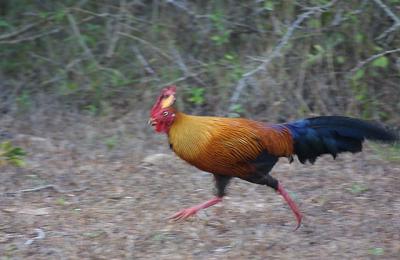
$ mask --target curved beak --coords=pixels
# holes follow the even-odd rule
[[[148,122],[147,123],[148,125],[155,126],[156,125],[156,121],[152,118],[149,118]]]

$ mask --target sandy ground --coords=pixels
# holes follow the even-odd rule
[[[269,188],[235,180],[230,184],[229,193],[224,202],[206,210],[187,221],[176,223],[168,222],[166,218],[178,210],[206,200],[212,196],[213,177],[182,162],[169,151],[163,138],[154,139],[153,146],[142,145],[140,149],[108,151],[102,148],[78,149],[79,143],[71,145],[66,141],[29,135],[15,135],[12,141],[28,150],[27,166],[23,168],[2,167],[0,178],[0,259],[239,259],[400,259],[400,162],[388,162],[371,149],[357,155],[345,154],[334,160],[328,156],[319,159],[315,165],[302,165],[297,162],[290,164],[282,158],[272,173],[282,182],[295,198],[304,214],[304,225],[294,233],[295,220],[290,210],[280,197]]]

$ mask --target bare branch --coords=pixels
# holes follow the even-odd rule
[[[388,34],[396,30],[400,27],[400,18],[386,5],[380,0],[373,0],[379,7],[383,9],[386,14],[394,21],[394,24],[388,29],[384,31],[381,35],[376,38],[377,40],[385,38]]]
[[[174,57],[175,61],[176,65],[177,64],[184,74],[185,75],[186,75],[190,74],[189,70],[186,65],[185,65],[181,56],[176,48],[171,48],[171,51]]]
[[[57,33],[61,31],[63,29],[59,28],[56,28],[49,31],[45,32],[44,32],[34,35],[22,38],[14,39],[15,40],[10,40],[0,41],[0,44],[15,44],[28,41],[32,41],[37,39],[48,35]]]
[[[110,40],[110,43],[106,52],[106,55],[104,55],[108,58],[112,57],[114,53],[116,47],[120,36],[119,33],[122,29],[122,26],[121,21],[125,14],[126,0],[120,0],[119,12],[118,17],[116,24],[113,29],[112,36]]]
[[[165,83],[163,84],[162,85],[162,86],[166,86],[178,83],[179,82],[183,81],[189,78],[189,76],[182,76],[184,77],[180,77],[173,80]]]
[[[295,31],[305,20],[314,15],[325,12],[337,2],[337,0],[334,0],[325,5],[309,8],[307,11],[299,15],[296,19],[289,27],[287,31],[284,36],[280,39],[278,44],[274,47],[272,51],[266,58],[262,60],[260,65],[254,69],[249,71],[241,76],[242,77],[238,82],[232,96],[230,100],[230,104],[229,108],[230,112],[239,99],[242,92],[247,84],[247,80],[255,74],[261,71],[265,71],[267,69],[267,65],[275,58],[281,55],[282,49],[285,47]]]
[[[22,42],[31,41],[35,40],[42,37],[57,33],[63,30],[65,29],[60,27],[59,28],[55,28],[48,31],[46,31],[40,32],[36,34],[23,37],[21,35],[28,32],[32,29],[36,27],[38,27],[44,24],[52,19],[52,17],[51,17],[46,20],[35,23],[29,24],[13,32],[1,35],[0,36],[0,44],[17,44]],[[87,22],[95,18],[95,16],[90,16],[80,21],[77,25]],[[19,39],[15,37],[20,36]]]
[[[183,10],[183,11],[188,13],[189,15],[196,16],[196,14],[188,8],[182,3],[178,3],[177,1],[171,0],[167,0],[166,3],[169,4],[170,4],[178,8],[179,9]]]
[[[400,27],[400,22],[399,24],[395,24],[393,25],[382,33],[381,35],[376,38],[376,40],[380,40],[384,38],[391,33],[396,30]]]
[[[72,10],[84,13],[89,14],[93,16],[104,18],[105,17],[112,17],[115,15],[108,13],[97,13],[87,10],[76,7],[71,7],[70,10]]]
[[[186,80],[186,79],[195,77],[206,72],[207,71],[200,71],[198,72],[193,74],[189,74],[185,76],[180,77],[174,80],[161,84],[162,86],[166,86],[178,83],[179,82]]]
[[[74,34],[77,39],[79,44],[83,50],[86,56],[88,56],[94,63],[98,69],[103,70],[110,71],[114,73],[118,73],[120,76],[121,74],[118,70],[110,68],[104,67],[97,61],[94,55],[91,50],[87,45],[81,33],[77,23],[73,15],[72,14],[68,12],[67,15],[68,20],[70,24],[72,30]]]
[[[149,42],[139,37],[129,34],[123,32],[119,32],[119,34],[128,38],[130,38],[140,42],[150,47],[161,55],[169,60],[173,60],[171,56],[170,56],[164,52],[159,48],[155,46]]]
[[[135,46],[132,46],[131,48],[133,52],[134,52],[138,59],[142,64],[143,65],[145,70],[147,73],[155,76],[157,81],[161,81],[160,80],[153,69],[151,67],[147,61],[141,53],[139,49]]]
[[[206,86],[207,84],[205,83],[195,75],[192,73],[191,73],[189,69],[183,61],[183,60],[180,54],[176,48],[171,48],[172,53],[175,59],[175,63],[177,64],[184,74],[185,76],[189,77],[189,76],[191,77],[202,86]]]
[[[26,32],[39,25],[42,22],[39,22],[35,23],[29,24],[19,29],[12,32],[0,35],[0,40],[4,40],[12,38],[14,38],[19,35]]]
[[[389,17],[391,17],[396,24],[400,24],[400,18],[398,18],[394,12],[386,5],[380,0],[373,0],[374,2],[382,8]]]
[[[82,35],[74,17],[71,13],[68,12],[66,15],[69,22],[72,30],[74,34],[77,39],[79,44],[83,50],[85,54],[86,55],[91,58],[96,65],[98,66],[98,63],[89,47],[87,45]]]
[[[396,49],[388,50],[374,55],[358,63],[357,66],[350,70],[350,71],[348,74],[349,78],[350,77],[356,72],[360,69],[367,64],[380,57],[393,53],[400,52],[400,48],[398,48]]]

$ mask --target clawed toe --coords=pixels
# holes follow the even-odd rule
[[[170,220],[175,221],[184,220],[194,215],[196,215],[197,211],[197,210],[190,208],[189,209],[185,209],[180,211],[169,217],[167,218]]]

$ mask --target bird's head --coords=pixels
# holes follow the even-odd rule
[[[176,86],[172,85],[173,86],[168,86],[162,89],[162,90],[151,110],[150,115],[149,124],[153,125],[157,132],[161,132],[165,133],[168,132],[169,128],[174,120],[175,116],[175,111],[172,106],[175,102]]]
[[[168,133],[169,130],[174,121],[176,116],[175,111],[175,109],[171,107],[167,107],[160,110],[153,114],[150,119],[149,122],[154,128],[156,132],[163,133]]]
[[[151,110],[150,116],[152,117],[153,115],[157,113],[161,110],[165,108],[171,107],[174,103],[175,102],[176,86],[172,85],[164,88],[162,90],[156,101]]]

